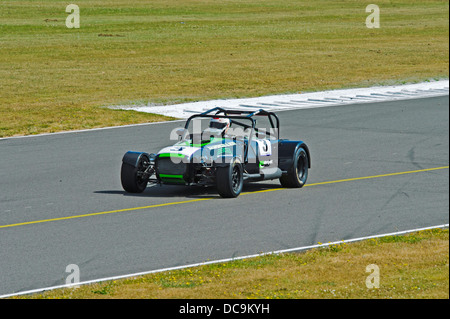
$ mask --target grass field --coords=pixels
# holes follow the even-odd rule
[[[326,246],[300,253],[273,255],[171,271],[132,278],[81,286],[77,288],[60,289],[32,295],[13,297],[26,299],[43,298],[57,299],[74,298],[88,299],[105,298],[130,299],[147,298],[168,299],[172,298],[207,299],[234,299],[371,299],[449,299],[449,229],[434,229],[398,236],[390,236],[353,243]],[[378,288],[370,276],[374,271],[366,268],[370,265],[377,265],[379,272]]]
[[[449,12],[448,1],[381,0],[376,2],[381,11],[381,28],[369,30],[365,24],[367,3],[359,0],[334,1],[264,0],[113,0],[73,0],[80,8],[81,25],[79,29],[69,29],[65,26],[67,1],[51,0],[32,1],[2,0],[0,4],[0,137],[164,120],[161,116],[104,108],[109,105],[138,103],[167,104],[189,101],[311,91],[327,89],[422,81],[427,79],[448,78],[449,28]]]

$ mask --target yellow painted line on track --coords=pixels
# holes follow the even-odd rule
[[[0,225],[0,228],[7,228],[28,225],[48,222],[65,220],[89,217],[101,215],[111,214],[132,211],[161,207],[179,205],[215,199],[217,197],[210,197],[206,198],[195,199],[183,201],[158,204],[146,206],[122,209],[101,212],[78,215],[56,218],[32,221],[13,224],[5,225]],[[377,175],[345,179],[307,184],[304,187],[316,186],[321,185],[331,184],[354,181],[371,179],[394,176],[417,173],[437,170],[448,169],[450,166],[439,167],[408,171],[392,173]],[[258,191],[245,192],[240,195],[245,195],[277,191],[282,190],[286,188],[273,188],[275,189],[270,189]]]
[[[360,177],[345,179],[330,181],[320,182],[309,184],[304,185],[304,187],[316,186],[321,185],[332,184],[346,182],[354,181],[371,179],[385,177],[408,174],[424,172],[436,170],[447,169],[450,167],[448,166],[442,166],[444,167],[440,167],[424,169],[408,171],[392,173],[377,175]],[[248,192],[243,193],[240,195],[245,195],[250,194],[268,192],[282,190],[286,188],[274,188],[276,189],[271,189],[258,191]]]
[[[177,205],[195,202],[209,200],[213,198],[202,198],[200,199],[196,199],[184,201],[176,202],[172,202],[152,205],[139,207],[130,208],[108,211],[78,215],[64,217],[49,219],[39,220],[19,223],[6,225],[1,225],[0,228],[14,227],[19,226],[34,224],[41,223],[56,221],[73,219],[80,218],[102,215],[117,213],[131,211],[167,206]]]
[[[393,176],[409,174],[416,173],[431,171],[438,170],[447,169],[450,167],[448,166],[442,166],[444,167],[440,167],[424,169],[408,171],[392,173],[377,175],[372,176],[360,177],[345,179],[332,181],[320,182],[312,184],[308,184],[304,186],[312,186],[330,184],[345,182],[351,181],[364,180],[377,178]]]

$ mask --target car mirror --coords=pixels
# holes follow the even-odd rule
[[[178,140],[180,141],[184,139],[185,139],[187,132],[187,130],[183,128],[180,128],[176,130],[176,135],[178,136]]]

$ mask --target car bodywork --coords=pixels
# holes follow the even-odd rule
[[[279,179],[284,186],[291,187],[302,187],[306,181],[308,169],[311,165],[310,151],[305,142],[279,139],[280,124],[279,119],[275,113],[263,110],[253,111],[232,110],[220,108],[215,108],[202,113],[196,114],[187,119],[184,128],[179,129],[173,134],[178,140],[174,145],[163,148],[156,153],[130,151],[125,154],[123,158],[121,178],[124,189],[130,192],[142,192],[148,183],[187,185],[217,186],[222,197],[235,197],[239,195],[243,182]],[[223,136],[209,135],[206,131],[196,130],[190,131],[190,126],[195,119],[226,118],[230,120],[233,130]],[[221,191],[222,184],[230,182],[231,187],[238,182],[239,189],[233,192]],[[258,127],[256,119],[261,117],[265,118],[270,127],[266,128]],[[293,177],[297,176],[298,183]]]

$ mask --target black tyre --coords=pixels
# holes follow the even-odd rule
[[[140,157],[136,167],[132,165],[126,163],[122,163],[121,174],[121,181],[123,189],[128,192],[133,193],[142,193],[146,188],[148,183],[149,177],[148,175],[144,173],[149,164],[149,160],[147,156],[143,155]]]
[[[296,153],[294,160],[291,167],[286,175],[284,175],[280,178],[280,182],[283,187],[290,188],[299,188],[303,187],[306,183],[307,178],[308,174],[309,161],[307,153],[304,148],[299,148]]]
[[[216,176],[217,188],[218,192],[221,197],[228,198],[234,198],[238,196],[241,192],[243,187],[243,167],[240,161],[236,158],[231,161],[231,163],[225,167],[221,167],[217,168]]]

